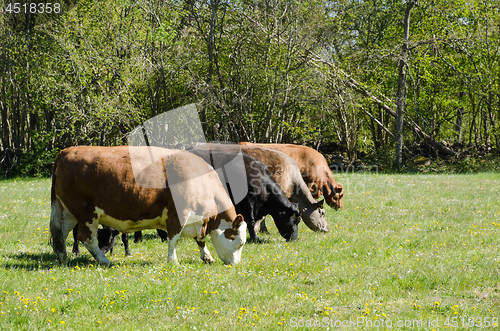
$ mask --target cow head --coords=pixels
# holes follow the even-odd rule
[[[105,254],[111,250],[112,250],[115,244],[116,238],[120,233],[119,231],[113,228],[107,226],[103,226],[103,228],[98,230],[97,237],[98,241],[98,245],[102,252]]]
[[[329,190],[328,194],[325,194],[325,200],[327,201],[328,205],[338,210],[343,208],[343,204],[342,199],[344,195],[343,188],[342,184],[336,183],[335,184],[333,188],[329,183]]]
[[[222,218],[218,227],[209,233],[213,243],[213,245],[220,259],[226,264],[238,264],[241,260],[241,252],[246,240],[246,231],[247,225],[242,216],[238,214],[233,222],[229,222]]]
[[[291,203],[290,208],[279,212],[278,215],[272,215],[275,220],[275,223],[280,235],[288,241],[293,240],[298,240],[298,225],[300,221],[300,211],[297,203]]]
[[[325,211],[323,205],[324,200],[322,200],[305,207],[301,209],[301,213],[302,219],[307,226],[311,229],[315,231],[324,232],[329,232],[330,229],[325,217]]]

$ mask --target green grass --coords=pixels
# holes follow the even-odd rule
[[[72,258],[69,266],[58,265],[49,245],[50,179],[0,180],[0,330],[159,330],[198,330],[290,330],[303,325],[302,330],[312,323],[334,323],[363,317],[371,321],[392,320],[392,327],[366,327],[375,330],[432,330],[428,325],[397,327],[395,321],[438,320],[440,330],[455,317],[459,330],[462,322],[470,323],[467,318],[500,318],[500,263],[499,249],[500,227],[500,174],[483,173],[471,175],[385,175],[341,174],[335,177],[345,186],[345,209],[339,213],[327,207],[327,217],[333,231],[325,234],[312,233],[301,223],[299,240],[288,244],[282,239],[271,221],[267,221],[271,235],[260,235],[267,243],[244,245],[241,265],[226,266],[218,259],[210,241],[208,246],[217,262],[211,265],[201,263],[195,242],[182,238],[177,249],[180,265],[166,264],[167,246],[151,233],[142,243],[131,243],[132,257],[125,257],[120,239],[112,258],[113,268],[100,268],[83,246],[80,257],[71,256],[72,236],[68,237],[68,252]]]

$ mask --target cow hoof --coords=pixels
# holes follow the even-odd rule
[[[255,238],[250,237],[248,241],[250,243],[263,243],[263,242],[259,237],[255,237]]]
[[[124,254],[127,256],[131,256],[132,255],[130,251],[128,251]]]
[[[58,262],[62,265],[65,265],[69,263],[69,261],[66,255],[67,254],[61,253],[59,253],[57,257]]]
[[[177,259],[169,258],[171,259],[167,259],[167,263],[172,263],[176,265],[179,265],[179,263]]]
[[[211,257],[207,257],[209,258],[205,258],[204,257],[203,262],[210,264],[216,263],[215,262],[215,260]]]

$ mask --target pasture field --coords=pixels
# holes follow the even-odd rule
[[[181,239],[177,251],[180,265],[166,264],[167,245],[159,240],[154,231],[148,231],[143,242],[131,245],[132,256],[125,258],[120,238],[111,259],[113,267],[99,267],[83,246],[81,256],[75,257],[71,254],[72,236],[68,237],[69,266],[59,266],[49,245],[50,179],[17,179],[0,181],[0,330],[274,330],[335,329],[343,323],[342,329],[391,330],[500,329],[500,175],[495,172],[465,175],[425,175],[339,174],[335,177],[345,188],[345,210],[337,212],[326,206],[331,233],[313,233],[301,223],[299,241],[287,243],[280,237],[272,221],[268,219],[269,235],[261,235],[264,244],[245,244],[240,265],[223,266],[209,240],[208,246],[217,263],[210,265],[201,263],[194,240]]]

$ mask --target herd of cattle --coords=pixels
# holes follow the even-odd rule
[[[271,215],[281,236],[287,240],[297,240],[300,218],[311,230],[325,232],[330,230],[325,217],[323,202],[336,209],[342,208],[343,189],[341,184],[336,182],[323,156],[314,149],[304,146],[288,144],[265,144],[243,143],[238,145],[202,143],[193,145],[187,150],[175,150],[156,147],[92,147],[84,146],[67,148],[60,153],[55,162],[52,179],[50,232],[52,247],[61,263],[67,263],[66,239],[72,229],[75,238],[73,252],[79,253],[78,243],[82,242],[97,261],[106,265],[110,264],[105,254],[112,249],[117,235],[121,233],[127,255],[129,254],[127,233],[140,231],[144,229],[158,229],[161,238],[168,241],[168,261],[177,262],[176,245],[181,236],[193,238],[199,246],[201,259],[206,262],[214,261],[205,244],[206,235],[210,235],[214,247],[220,259],[227,264],[240,263],[242,248],[246,241],[247,228],[251,240],[259,242],[257,232],[266,230],[264,220],[266,215]],[[242,165],[228,168],[239,156]],[[236,187],[234,183],[246,184],[246,190]],[[321,195],[325,199],[318,201]]]

